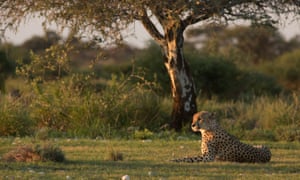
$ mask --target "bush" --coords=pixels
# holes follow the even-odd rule
[[[1,49],[1,46],[0,48],[0,93],[4,93],[5,91],[5,81],[8,77],[9,75],[13,75],[14,73],[15,65],[14,63],[8,56],[5,52],[5,51]]]
[[[152,90],[152,84],[147,81],[141,82],[136,84],[132,84],[131,81],[134,76],[130,76],[132,77],[118,79],[117,77],[113,77],[108,83],[108,85],[103,91],[99,92],[99,97],[98,101],[100,106],[96,106],[101,109],[100,116],[98,116],[102,119],[98,119],[106,126],[109,126],[110,128],[117,129],[118,133],[127,133],[127,127],[132,126],[143,128],[147,127],[151,129],[156,129],[166,121],[160,117],[161,98]]]
[[[35,145],[35,147],[32,145],[23,145],[18,147],[3,155],[3,160],[7,161],[8,162],[27,162],[46,161],[61,162],[65,161],[65,157],[64,154],[60,148],[52,144],[48,143],[49,144],[39,145]]]
[[[0,128],[0,136],[21,136],[32,135],[32,133],[34,129],[34,123],[30,117],[28,106],[28,104],[23,104],[25,103],[24,99],[19,98],[15,99],[12,98],[14,97],[6,96],[0,96]]]
[[[49,143],[42,145],[36,145],[34,151],[40,156],[42,161],[48,161],[59,162],[63,162],[65,161],[65,157],[63,152],[59,147]]]
[[[273,97],[278,95],[283,92],[284,92],[284,90],[278,83],[275,78],[272,77],[258,72],[244,72],[240,77],[238,85],[239,89],[239,98],[246,99],[252,98],[252,97],[268,95]]]
[[[300,86],[300,49],[290,52],[286,53],[276,59],[274,62],[265,64],[263,68],[263,70],[272,75],[282,83],[287,89],[294,90],[298,90]]]
[[[161,88],[160,91],[156,91],[161,95],[169,95],[171,92],[171,87],[169,77],[166,69],[163,62],[163,57],[161,51],[161,50],[158,46],[154,44],[150,44],[150,46],[146,49],[139,55],[137,57],[135,63],[133,67],[139,70],[144,72],[143,76],[145,80],[152,82],[157,82]]]
[[[147,139],[151,139],[153,136],[153,132],[152,132],[147,129],[142,130],[144,131],[136,130],[135,130],[133,135],[134,137],[134,139],[140,139],[144,140]]]
[[[17,69],[17,74],[22,75],[22,76],[27,78],[28,81],[34,81],[41,82],[59,79],[67,75],[70,71],[70,60],[68,56],[68,54],[72,48],[72,47],[65,45],[66,46],[58,45],[53,45],[48,48],[41,54],[36,54],[32,52],[30,53],[30,57],[31,61],[29,63],[21,62],[20,63],[18,68]]]
[[[123,135],[127,132],[127,127],[132,126],[136,126],[142,128],[156,129],[167,121],[159,115],[164,113],[160,111],[161,98],[151,89],[156,85],[150,82],[139,79],[139,83],[132,84],[132,79],[136,78],[135,74],[130,76],[113,76],[107,83],[106,87],[102,90],[98,92],[94,92],[88,85],[78,88],[74,79],[64,79],[53,82],[49,82],[41,84],[35,84],[35,98],[31,103],[30,116],[36,124],[39,129],[46,127],[52,130],[68,134],[73,136],[90,137],[95,137],[100,136],[106,138],[116,134]],[[82,77],[81,81],[91,81]]]
[[[203,56],[199,55],[199,57],[193,56],[187,57],[190,61],[190,66],[192,67],[192,71],[195,83],[197,88],[200,92],[200,96],[205,96],[209,98],[216,96],[220,98],[231,98],[235,95],[237,88],[238,79],[240,72],[234,64],[221,58],[217,57],[207,56]]]

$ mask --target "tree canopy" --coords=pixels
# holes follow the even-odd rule
[[[165,30],[161,31],[160,28],[165,29],[171,21],[180,21],[184,27],[202,21],[216,21],[226,22],[241,19],[250,20],[255,23],[274,24],[282,14],[299,14],[300,0],[203,0],[131,0],[90,0],[86,1],[74,0],[67,0],[63,1],[57,0],[30,0],[26,1],[20,0],[1,0],[0,11],[1,29],[16,28],[24,18],[37,17],[43,17],[46,25],[51,22],[55,22],[62,27],[68,27],[77,32],[84,32],[105,40],[122,40],[121,31],[126,29],[127,25],[137,20],[141,21],[150,34],[158,43],[163,41]]]

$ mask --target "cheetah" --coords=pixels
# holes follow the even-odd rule
[[[194,132],[201,132],[202,140],[201,147],[201,151],[202,155],[193,157],[187,157],[179,159],[174,159],[171,161],[178,162],[208,162],[217,160],[218,161],[245,162],[250,163],[264,163],[269,162],[271,158],[271,154],[270,149],[262,145],[258,146],[252,146],[241,142],[235,137],[229,134],[223,129],[219,125],[216,120],[215,114],[207,111],[202,111],[194,114],[192,123],[191,127]]]

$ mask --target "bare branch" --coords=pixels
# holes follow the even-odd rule
[[[189,25],[195,24],[195,23],[206,20],[212,17],[212,14],[205,14],[197,16],[191,15],[189,16],[184,19],[183,22],[184,27],[187,27]]]
[[[141,20],[142,23],[144,27],[148,32],[154,39],[158,44],[162,45],[164,42],[164,36],[159,32],[157,28],[153,23],[150,18],[147,14],[146,10],[144,10],[140,20]]]

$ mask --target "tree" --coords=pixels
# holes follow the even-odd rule
[[[232,28],[228,28],[224,26],[210,26],[202,28],[192,29],[187,32],[188,37],[191,38],[199,36],[203,36],[206,38],[201,38],[201,42],[198,41],[202,47],[201,50],[207,53],[220,54],[226,57],[230,57],[234,56],[241,63],[245,64],[249,64],[249,62],[245,62],[247,60],[254,64],[258,64],[264,61],[270,61],[279,55],[294,48],[291,43],[287,42],[277,29],[271,27],[261,26],[236,26]]]
[[[57,43],[61,38],[56,32],[50,31],[46,31],[44,37],[40,36],[35,36],[30,39],[26,41],[22,44],[22,47],[28,50],[32,50],[34,52],[43,51],[48,48]]]
[[[163,54],[163,62],[166,68],[171,81],[172,97],[174,102],[172,114],[171,126],[177,130],[179,130],[184,122],[190,121],[191,116],[197,111],[195,87],[188,63],[183,55],[184,32],[187,27],[198,22],[219,21],[226,22],[241,19],[251,20],[252,22],[266,24],[272,24],[277,22],[277,17],[284,13],[292,13],[299,14],[300,1],[296,0],[90,0],[86,1],[76,0],[30,0],[26,1],[20,0],[2,0],[0,11],[1,24],[4,28],[17,26],[23,17],[41,16],[45,18],[45,24],[51,22],[55,22],[64,27],[71,27],[74,32],[86,32],[86,34],[93,34],[99,40],[107,41],[116,40],[122,40],[122,31],[130,24],[137,20],[141,22],[152,37],[161,47]]]
[[[13,62],[9,58],[4,50],[0,49],[0,94],[5,92],[5,80],[10,76],[8,75],[12,75],[15,67],[14,66]]]

